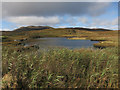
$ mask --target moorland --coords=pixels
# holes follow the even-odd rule
[[[111,30],[99,28],[94,29],[84,28],[55,28],[47,26],[29,26],[25,27],[21,27],[12,31],[2,31],[2,36],[0,36],[2,39],[2,77],[3,88],[118,88],[118,56],[118,30]],[[67,48],[50,48],[46,50],[41,50],[39,46],[34,45],[30,46],[25,46],[25,43],[34,41],[38,38],[43,38],[45,37],[64,37],[68,39],[75,40],[84,40],[99,41],[99,43],[94,43],[93,46],[97,49],[91,48],[84,48],[76,49],[72,50]]]

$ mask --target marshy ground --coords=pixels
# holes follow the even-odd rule
[[[2,39],[2,43],[3,47],[2,52],[2,68],[3,88],[118,88],[118,35],[118,31],[92,31],[73,29],[56,29],[50,28],[50,29],[26,31],[21,31],[3,32]],[[85,48],[70,50],[72,49],[62,48],[50,48],[46,50],[41,50],[40,47],[34,46],[24,47],[24,43],[33,41],[37,38],[41,38],[43,37],[66,37],[69,39],[86,39],[90,40],[99,41],[99,43],[94,44],[94,47],[98,47],[98,49],[94,49],[90,48],[86,49]],[[103,48],[104,49],[99,49],[99,48]]]
[[[107,47],[117,47],[118,45],[118,31],[96,31],[98,30],[93,31],[87,30],[71,29],[60,29],[62,28],[58,29],[59,28],[55,29],[51,29],[52,28],[48,29],[41,30],[25,31],[19,31],[7,32],[3,32],[3,37],[2,35],[3,43],[1,44],[6,45],[10,44],[9,45],[24,43],[28,41],[32,41],[33,39],[45,37],[67,37],[69,39],[86,39],[95,41],[99,41],[100,42],[93,45],[96,47],[102,47],[100,48],[104,47],[102,48]]]

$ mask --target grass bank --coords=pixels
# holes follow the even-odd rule
[[[8,88],[6,87],[13,88],[118,88],[118,52],[117,48],[94,49],[89,49],[91,48],[85,49],[84,48],[77,50],[72,50],[64,48],[50,48],[46,50],[35,50],[19,52],[17,50],[7,46],[4,46],[2,51],[2,67],[3,71],[2,76],[3,84],[2,88]]]
[[[100,42],[93,45],[96,47],[102,48],[107,47],[117,47],[118,45],[118,31],[103,31],[91,30],[93,31],[89,30],[90,31],[75,29],[74,29],[56,28],[58,29],[49,28],[51,29],[37,30],[23,31],[17,32],[19,31],[4,32],[2,33],[3,37],[2,35],[2,41],[3,41],[2,45],[13,45],[11,46],[21,45],[27,42],[29,42],[33,41],[37,38],[50,37],[66,37],[66,38],[74,40],[75,39],[85,39],[94,41],[98,41]]]

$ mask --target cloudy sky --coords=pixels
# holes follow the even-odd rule
[[[63,28],[64,27],[82,27],[95,28],[99,28],[114,29],[114,30],[118,29],[118,3],[116,2],[3,2],[2,5],[2,30],[13,30],[17,28],[22,26],[35,25],[44,25],[51,26],[56,28],[59,27]]]

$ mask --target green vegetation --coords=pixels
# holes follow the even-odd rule
[[[110,47],[117,47],[118,45],[118,31],[107,30],[101,29],[102,30],[97,29],[93,30],[92,29],[76,28],[55,28],[57,29],[50,27],[46,27],[38,26],[40,27],[36,26],[37,27],[33,26],[30,26],[26,27],[22,27],[14,31],[10,32],[3,32],[3,36],[8,38],[3,38],[3,45],[16,45],[16,43],[22,43],[28,42],[32,41],[37,38],[48,37],[65,37],[69,39],[86,39],[94,41],[100,41],[100,42],[93,45],[96,47],[101,47],[99,48]],[[21,39],[26,39],[23,41],[21,41]],[[109,42],[114,42],[112,43],[107,43]],[[103,42],[105,43],[101,43],[101,41]],[[16,41],[17,39],[17,42]],[[108,42],[105,42],[106,41]]]
[[[2,85],[3,83],[2,88],[118,88],[118,35],[118,31],[107,30],[101,29],[95,29],[95,30],[80,28],[62,28],[42,27],[29,26],[27,27],[22,27],[14,31],[10,32],[2,32],[2,46],[3,44],[2,53]],[[40,47],[36,46],[24,46],[25,43],[34,41],[37,38],[42,38],[45,37],[65,37],[69,39],[84,39],[96,41],[99,41],[99,43],[95,43],[93,47],[102,48],[104,49],[94,49],[90,48],[86,49],[84,48],[71,50],[66,48],[55,48],[41,49]]]
[[[118,88],[118,52],[117,48],[96,49],[90,49],[92,48],[85,49],[83,48],[78,50],[72,50],[65,48],[50,48],[46,50],[40,50],[42,49],[36,50],[30,50],[30,53],[28,50],[20,52],[15,48],[13,48],[9,46],[4,46],[3,49],[2,59],[3,59],[2,63],[3,73],[3,88],[8,88],[6,87],[13,88]]]

